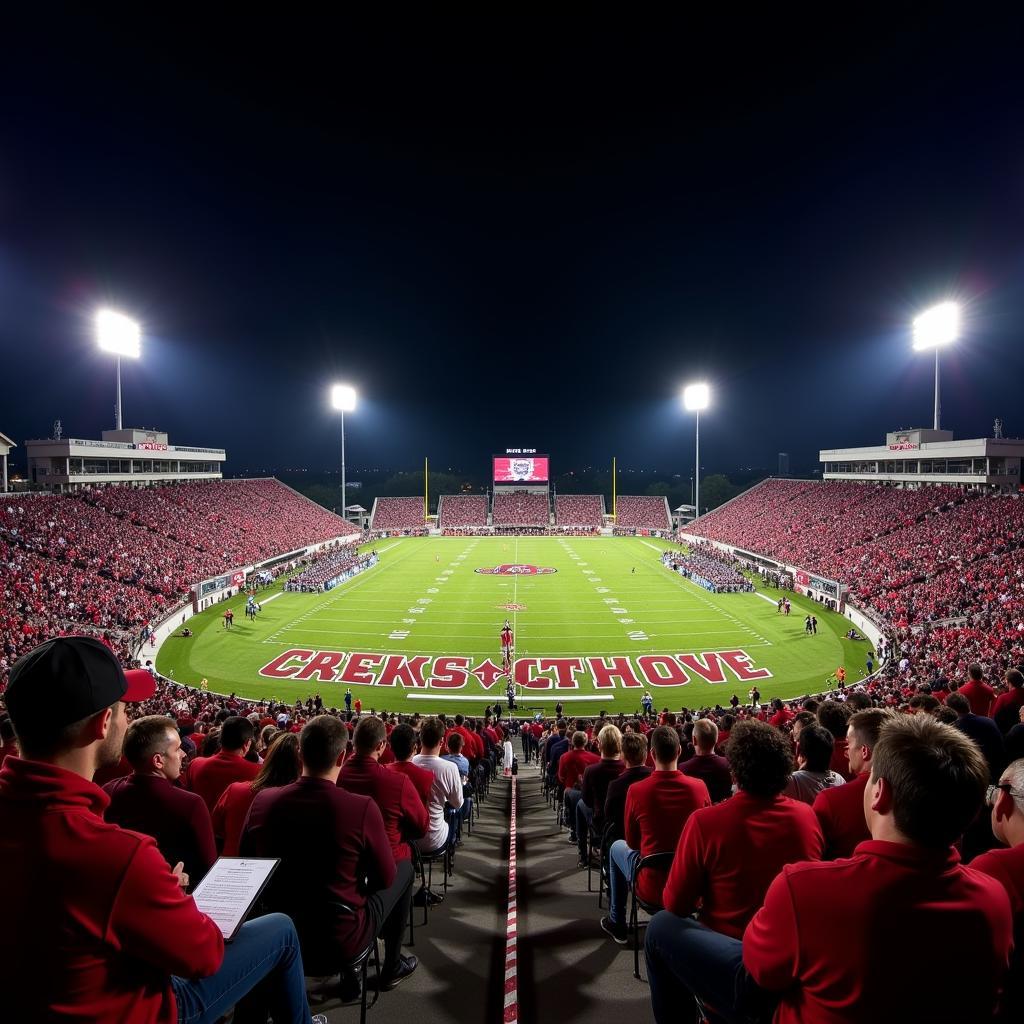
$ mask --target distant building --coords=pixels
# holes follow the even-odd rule
[[[101,440],[86,440],[66,437],[25,441],[30,486],[62,491],[110,483],[141,485],[196,480],[218,480],[222,478],[222,464],[227,457],[224,449],[169,445],[166,432],[129,428],[103,431]]]
[[[780,477],[788,477],[790,474],[790,458],[789,453],[781,452],[778,455],[778,471],[777,475]]]
[[[1024,441],[1016,439],[990,438],[955,440],[952,431],[927,429],[890,431],[883,446],[819,451],[819,459],[824,468],[823,479],[893,484],[902,487],[915,487],[942,484],[979,487],[987,490],[1009,492],[1019,490],[1021,483],[1021,461],[1024,456]]]

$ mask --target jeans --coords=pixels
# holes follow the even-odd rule
[[[589,830],[594,818],[594,812],[580,799],[576,805],[576,818],[575,831],[577,836],[580,861],[585,860],[587,855],[587,843]]]
[[[290,918],[282,914],[274,913],[245,923],[233,941],[226,945],[222,965],[216,973],[206,978],[188,979],[172,976],[171,981],[177,1005],[179,1024],[214,1024],[235,1005],[235,1024],[265,1023],[268,1013],[272,1014],[275,1024],[309,1024],[311,1015],[306,996],[303,966],[297,934]]]
[[[654,1016],[657,1024],[684,1024],[695,1019],[694,996],[702,1001],[709,1021],[745,1024],[770,1020],[778,998],[758,987],[743,965],[741,941],[713,931],[689,917],[682,918],[663,910],[652,918],[646,932],[645,955]]]
[[[641,858],[639,851],[631,849],[624,840],[616,840],[609,849],[610,901],[609,918],[613,924],[626,926],[625,913],[627,892],[634,879],[637,865]]]
[[[572,835],[576,837],[576,806],[580,799],[582,792],[578,789],[566,789],[563,796],[564,812],[564,820]]]

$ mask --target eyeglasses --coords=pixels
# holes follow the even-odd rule
[[[1015,791],[1010,783],[998,783],[987,788],[986,795],[986,802],[989,807],[994,806],[997,800],[1000,792],[1005,793],[1016,799],[1024,799],[1024,792]]]

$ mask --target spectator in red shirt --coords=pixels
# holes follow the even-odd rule
[[[415,764],[411,760],[415,753],[417,740],[415,731],[409,723],[401,723],[394,728],[389,739],[395,760],[387,766],[389,770],[403,774],[411,781],[425,809],[429,807],[434,780],[434,776],[432,772]]]
[[[378,717],[370,716],[359,721],[353,737],[353,754],[346,762],[338,779],[338,785],[350,792],[370,797],[381,811],[395,862],[410,859],[412,855],[409,840],[419,839],[425,834],[429,823],[427,810],[421,801],[412,782],[401,774],[390,771],[378,762],[387,744],[386,727]]]
[[[194,884],[202,878],[216,859],[217,855],[209,812],[200,797],[177,786],[183,758],[179,734],[172,720],[164,716],[153,715],[136,719],[129,725],[124,738],[124,754],[133,768],[133,775],[112,781],[102,788],[111,800],[104,816],[107,821],[153,837],[169,866],[182,862],[186,873]]]
[[[831,700],[821,702],[816,712],[818,723],[833,736],[833,747],[832,756],[828,767],[848,782],[857,774],[851,771],[847,752],[847,724],[852,711],[846,704]]]
[[[864,811],[864,792],[870,773],[872,752],[877,742],[882,726],[892,718],[892,713],[883,709],[867,709],[851,716],[847,728],[847,740],[850,770],[856,773],[854,779],[845,785],[824,789],[815,798],[813,805],[825,839],[825,856],[830,859],[852,856],[856,845],[871,838]]]
[[[692,740],[696,755],[679,766],[682,772],[691,777],[701,779],[706,784],[713,803],[717,803],[728,798],[732,793],[732,775],[728,759],[715,753],[715,749],[718,744],[718,728],[712,720],[701,718],[693,725]]]
[[[220,749],[214,756],[197,758],[188,766],[187,781],[189,789],[200,795],[211,812],[224,791],[231,783],[240,781],[251,782],[259,771],[259,764],[245,759],[255,736],[252,723],[243,717],[233,716],[224,721],[220,734]]]
[[[774,1004],[774,1023],[924,1021],[934,1024],[991,1020],[1008,966],[1013,942],[1010,902],[998,881],[961,865],[954,845],[982,806],[987,786],[987,767],[978,749],[961,733],[927,715],[896,717],[881,728],[863,803],[872,839],[859,845],[852,859],[787,865],[769,886],[763,906],[746,927],[742,941],[718,934],[689,919],[677,920],[671,930],[652,924],[647,931],[646,952],[655,1020],[660,1024],[677,1021],[679,1010],[693,994],[727,1020],[764,1019]],[[924,948],[957,949],[957,969],[971,984],[916,985],[905,982],[906,950]]]
[[[236,1020],[265,1019],[269,1009],[275,1020],[300,1024],[311,1021],[294,925],[282,915],[271,915],[246,923],[226,948],[220,930],[183,891],[182,865],[172,872],[151,838],[102,820],[109,799],[91,780],[98,766],[118,761],[126,725],[125,705],[151,698],[156,684],[148,672],[133,673],[129,681],[110,649],[88,637],[58,637],[42,644],[14,664],[6,699],[24,757],[8,759],[0,775],[0,871],[5,878],[19,880],[5,892],[6,907],[19,927],[0,931],[0,960],[7,980],[2,998],[5,1020],[21,1022],[49,1020],[115,1021],[130,1024],[176,1024],[180,1020],[215,1021],[236,1005]]]
[[[220,797],[211,815],[214,834],[220,844],[222,855],[227,856],[238,856],[241,836],[245,821],[252,803],[257,793],[264,789],[276,788],[291,784],[301,776],[301,765],[298,750],[298,736],[289,732],[277,732],[267,751],[264,760],[252,782],[238,782],[230,784]]]
[[[696,913],[706,928],[740,939],[747,923],[762,904],[767,887],[786,863],[819,859],[824,842],[813,812],[807,805],[782,796],[791,765],[788,739],[766,723],[747,721],[735,727],[728,749],[738,789],[734,797],[713,807],[694,811],[683,829],[663,895],[665,913],[676,921]],[[667,920],[658,927],[671,927]]]
[[[267,906],[287,913],[296,923],[310,975],[331,975],[340,961],[357,955],[377,935],[385,939],[380,988],[393,989],[415,971],[417,958],[401,956],[401,940],[409,913],[413,872],[410,861],[395,862],[380,811],[371,798],[347,792],[336,784],[347,754],[348,731],[344,722],[323,714],[307,722],[299,736],[302,777],[288,786],[260,791],[252,804],[241,840],[241,856],[277,857],[282,860],[265,893]]]
[[[769,720],[769,724],[781,730],[795,717],[795,712],[790,709],[781,699],[776,698],[771,701],[771,706],[773,713]]]
[[[625,944],[627,936],[625,913],[627,887],[637,883],[637,897],[647,904],[660,904],[667,874],[664,870],[646,869],[636,878],[637,866],[642,858],[658,852],[674,851],[686,821],[697,808],[711,806],[711,800],[705,782],[685,776],[677,767],[681,747],[678,732],[671,726],[659,726],[651,734],[651,746],[655,760],[655,770],[647,779],[634,784],[627,793],[625,813],[625,839],[614,842],[610,851],[610,898],[609,915],[600,919],[601,928],[619,944]]]
[[[599,756],[587,750],[587,734],[583,731],[578,730],[572,734],[571,748],[560,758],[557,773],[558,780],[563,785],[564,819],[570,830],[570,842],[577,843],[576,824],[576,806],[580,798],[582,779],[585,769],[601,760]]]
[[[1009,689],[997,697],[993,706],[991,715],[1000,731],[1004,735],[1019,722],[1020,709],[1024,706],[1024,675],[1018,669],[1008,669],[1004,675],[1004,679]]]
[[[973,714],[984,717],[992,717],[992,706],[996,698],[995,690],[984,681],[984,676],[982,666],[976,662],[968,666],[968,682],[960,686],[958,692],[968,700]]]

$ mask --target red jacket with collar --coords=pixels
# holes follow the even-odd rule
[[[658,852],[675,851],[682,830],[691,813],[699,808],[712,806],[705,782],[690,777],[677,770],[667,771],[656,770],[647,778],[632,785],[627,792],[624,818],[625,840],[628,846],[646,856]],[[640,873],[637,886],[637,894],[642,901],[660,905],[668,871],[646,869]]]
[[[232,783],[242,781],[251,781],[259,772],[259,764],[248,761],[241,755],[220,751],[213,756],[196,758],[188,767],[187,776],[188,788],[202,797],[211,813],[224,790]]]
[[[846,784],[825,789],[817,795],[812,806],[820,824],[825,840],[825,856],[831,859],[852,856],[858,844],[871,838],[867,825],[864,812],[864,792],[871,772],[862,772]]]
[[[221,795],[214,808],[211,817],[214,834],[222,842],[221,851],[224,856],[238,856],[241,836],[245,821],[256,794],[253,790],[250,782],[237,782],[229,785]]]
[[[970,679],[959,687],[958,692],[968,700],[973,714],[985,717],[991,717],[990,712],[996,699],[995,691],[991,686],[983,681]]]
[[[933,851],[907,844],[870,840],[859,845],[851,859],[797,864],[785,867],[768,889],[764,904],[747,927],[743,937],[743,963],[758,985],[781,996],[774,1018],[775,1024],[853,1024],[886,1021],[926,1021],[932,1024],[990,1021],[1012,948],[1012,918],[1007,894],[996,880],[960,864],[956,850]],[[907,984],[908,950],[955,949],[956,972],[963,984]]]
[[[352,755],[344,764],[337,784],[349,792],[371,797],[381,811],[386,832],[396,861],[411,858],[411,850],[407,840],[420,838],[426,833],[429,823],[428,814],[412,782],[402,774],[390,771],[366,755]]]
[[[724,802],[692,813],[683,828],[663,895],[663,906],[678,916],[688,916],[699,910],[698,920],[712,930],[739,939],[749,921],[761,906],[769,885],[785,864],[821,858],[823,839],[813,812],[807,804],[781,796],[770,798],[755,797],[741,790]]]
[[[169,976],[206,977],[220,969],[224,946],[220,930],[181,889],[152,839],[102,820],[109,798],[98,786],[76,774],[49,764],[9,757],[0,774],[0,877],[18,882],[5,887],[6,910],[19,927],[0,931],[0,959],[5,975],[17,981],[4,987],[3,1016],[8,1021],[115,1021],[131,1024],[177,1024],[177,1009]]]
[[[429,808],[434,780],[433,772],[414,764],[411,760],[403,761],[396,760],[388,765],[388,770],[403,775],[411,781],[425,809]]]

